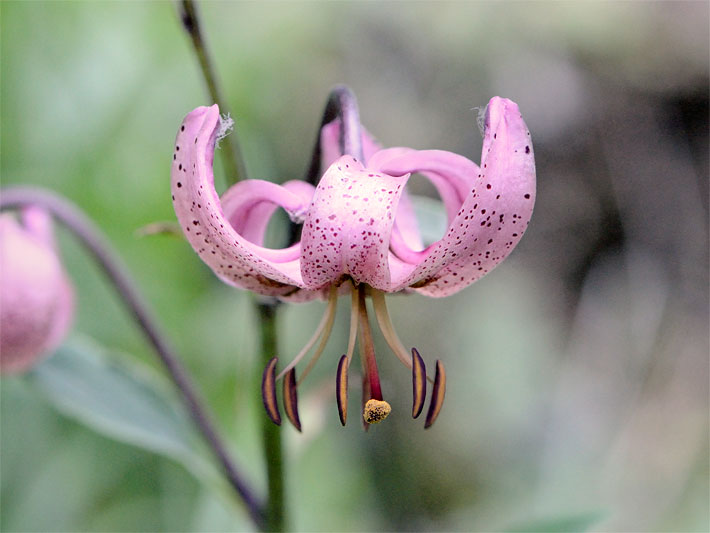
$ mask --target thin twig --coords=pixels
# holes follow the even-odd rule
[[[141,328],[179,391],[191,417],[222,467],[229,482],[247,506],[251,518],[260,528],[264,526],[263,505],[259,502],[231,459],[208,414],[195,388],[153,317],[128,272],[106,239],[93,222],[71,202],[52,192],[40,188],[24,187],[13,187],[2,190],[0,197],[0,209],[19,208],[30,205],[42,207],[48,211],[77,237],[98,263]]]
[[[203,38],[198,14],[195,4],[192,0],[182,0],[179,5],[180,16],[183,26],[190,37],[196,55],[211,99],[218,105],[222,114],[228,114],[228,108],[222,96],[207,48],[206,44]],[[225,169],[227,182],[231,185],[241,180],[248,179],[246,166],[241,153],[236,129],[221,140],[221,152]]]
[[[331,89],[316,137],[308,170],[304,179],[313,185],[317,185],[321,172],[321,158],[322,152],[320,140],[321,131],[324,126],[336,119],[340,119],[340,132],[339,139],[341,155],[350,155],[364,162],[362,143],[362,138],[358,104],[354,94],[346,85],[339,85]]]
[[[350,155],[364,163],[362,143],[362,129],[360,121],[357,100],[353,92],[346,85],[338,85],[331,90],[318,129],[308,168],[304,180],[316,187],[322,173],[321,164],[322,151],[321,142],[321,131],[324,126],[336,119],[340,119],[339,145],[341,155]],[[293,244],[299,240],[302,227],[292,223],[289,227],[289,244]]]

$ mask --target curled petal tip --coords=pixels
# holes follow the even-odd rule
[[[440,360],[436,360],[436,372],[432,394],[431,402],[428,411],[424,428],[426,429],[432,426],[439,414],[443,405],[446,387],[446,375],[443,365]]]
[[[263,403],[268,416],[277,425],[281,426],[281,418],[276,396],[275,381],[275,368],[278,361],[278,357],[273,357],[267,364],[263,373],[261,390]]]
[[[295,368],[293,368],[284,376],[283,395],[284,408],[290,421],[297,430],[301,433],[302,429],[298,409],[297,385],[296,381]]]
[[[347,355],[343,355],[338,364],[336,375],[336,397],[339,416],[342,426],[346,426],[347,416],[348,386],[348,360]]]
[[[412,417],[416,419],[422,411],[426,396],[426,368],[424,362],[416,348],[412,348],[412,373],[413,395]]]

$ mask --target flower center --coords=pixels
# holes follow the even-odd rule
[[[342,425],[346,425],[348,405],[348,384],[349,368],[357,341],[362,369],[362,415],[365,429],[385,419],[391,412],[391,406],[383,397],[366,299],[370,296],[378,325],[392,351],[405,366],[411,369],[413,389],[412,416],[416,418],[421,414],[426,397],[427,380],[433,384],[432,397],[424,428],[430,427],[440,412],[445,394],[445,373],[440,361],[436,361],[436,378],[427,378],[425,364],[418,351],[414,347],[409,354],[394,330],[385,302],[384,293],[361,283],[351,287],[351,315],[349,339],[346,353],[341,356],[337,367],[335,388],[339,417]],[[304,347],[277,376],[275,371],[278,360],[275,356],[264,369],[262,384],[262,397],[267,413],[273,422],[280,426],[281,418],[277,400],[276,382],[283,379],[282,401],[287,417],[300,432],[301,424],[298,409],[297,388],[309,373],[324,350],[331,333],[335,316],[338,288],[334,286],[330,291],[327,308],[314,334]],[[320,339],[319,344],[298,380],[296,380],[296,366]]]

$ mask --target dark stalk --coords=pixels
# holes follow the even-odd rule
[[[337,118],[340,119],[340,129],[339,142],[341,155],[350,155],[364,163],[361,127],[357,100],[353,92],[346,85],[338,85],[331,90],[318,129],[308,168],[304,180],[316,186],[324,169],[321,168],[321,160],[322,152],[320,135],[323,127]],[[291,223],[289,234],[289,245],[297,242],[300,237],[301,226]]]
[[[197,8],[192,0],[182,0],[179,5],[180,16],[183,26],[190,37],[196,55],[210,96],[213,102],[217,104],[222,114],[228,114],[228,108],[222,96],[202,32]],[[247,179],[246,167],[240,149],[236,128],[230,135],[223,138],[220,142],[222,148],[221,152],[228,185],[232,185],[241,180]]]
[[[362,138],[358,104],[354,94],[346,85],[338,85],[330,92],[317,134],[310,163],[306,175],[305,180],[316,186],[321,173],[321,153],[320,135],[322,127],[336,119],[340,119],[340,151],[342,155],[350,155],[364,163]]]
[[[190,416],[220,464],[229,483],[245,504],[252,519],[258,527],[264,528],[264,515],[261,504],[235,466],[214,426],[198,393],[148,308],[127,270],[104,236],[92,221],[72,203],[52,192],[38,188],[26,187],[14,187],[1,190],[0,209],[16,209],[32,205],[41,207],[49,212],[75,235],[97,262],[144,333],[178,390]]]

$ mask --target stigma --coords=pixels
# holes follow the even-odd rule
[[[407,351],[394,330],[386,305],[384,293],[365,284],[356,284],[352,282],[350,286],[351,305],[349,338],[346,352],[339,358],[335,378],[335,393],[338,413],[341,424],[346,425],[348,413],[349,383],[350,366],[357,343],[362,371],[362,396],[361,411],[363,426],[365,430],[387,418],[392,410],[391,404],[384,400],[377,363],[367,302],[367,298],[371,300],[376,321],[388,345],[396,357],[412,372],[412,418],[418,418],[424,408],[428,382],[432,384],[431,400],[424,427],[429,429],[439,415],[444,401],[446,385],[446,375],[440,359],[435,362],[436,371],[434,379],[427,376],[425,362],[416,348]],[[282,381],[282,404],[287,418],[299,432],[302,428],[298,408],[298,388],[323,353],[333,328],[338,294],[338,287],[331,287],[326,310],[315,332],[300,352],[277,374],[278,357],[272,358],[264,370],[262,380],[262,397],[267,415],[275,424],[280,425],[282,420],[277,397],[277,382]],[[297,380],[296,367],[317,344],[316,349]]]
[[[366,424],[375,424],[384,420],[391,413],[391,407],[389,403],[385,401],[371,399],[366,402],[363,412],[363,418]]]

